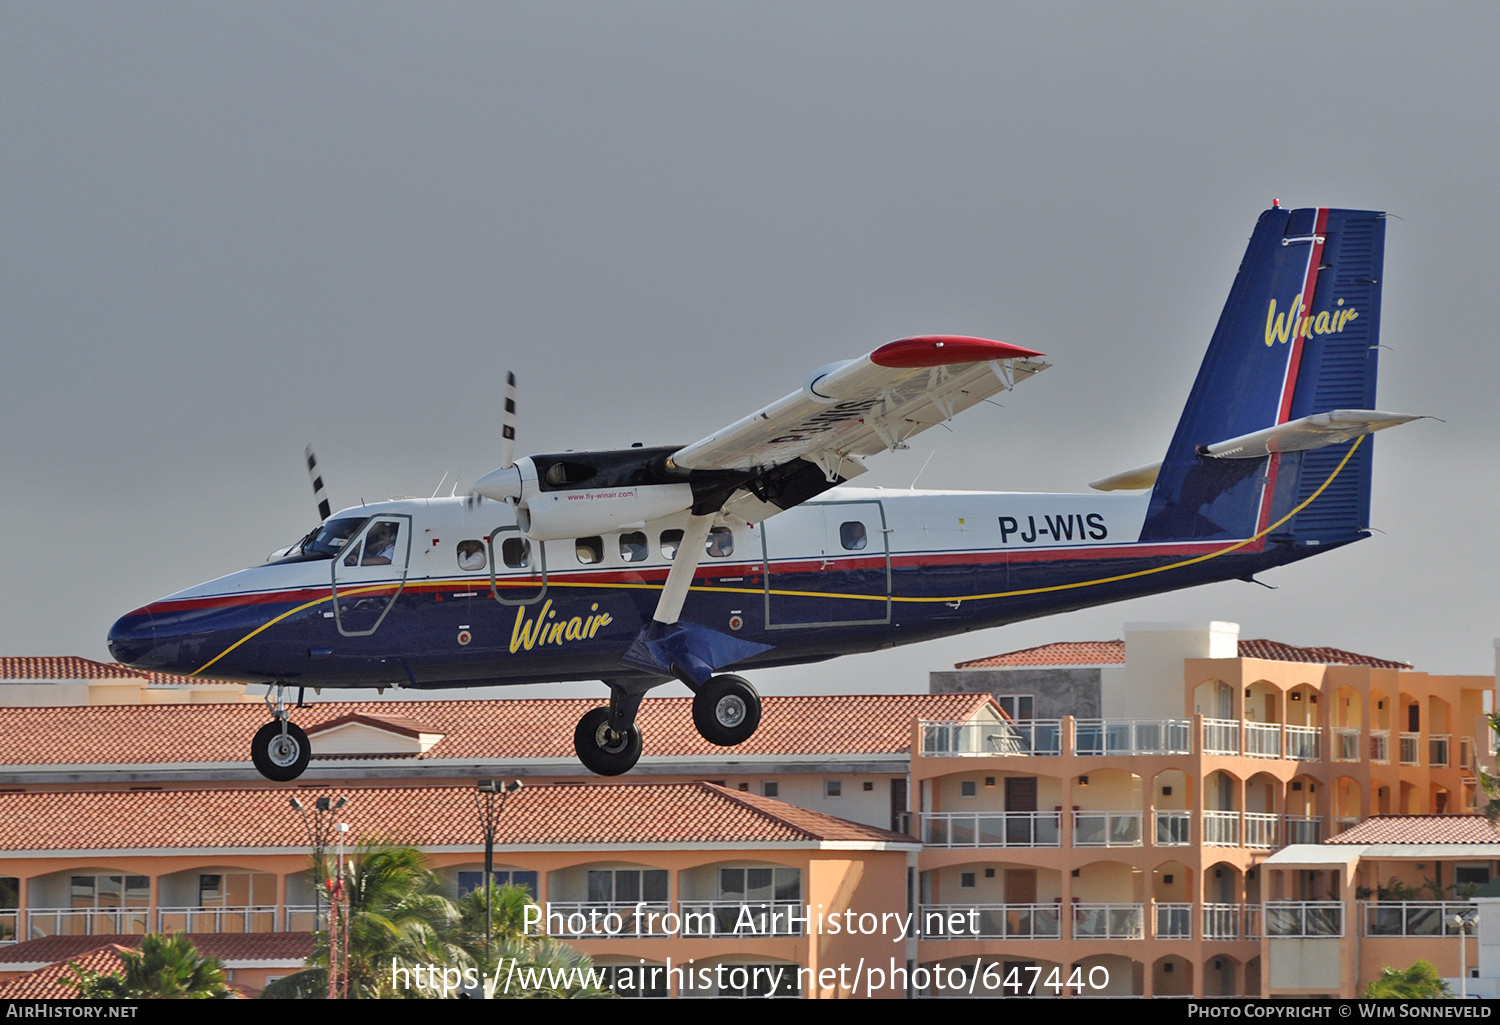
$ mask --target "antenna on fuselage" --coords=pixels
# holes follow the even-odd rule
[[[326,522],[331,514],[331,507],[313,448],[309,443],[305,449],[305,459],[315,498],[321,522]]]

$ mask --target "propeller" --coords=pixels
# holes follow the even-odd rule
[[[506,386],[501,424],[501,439],[500,452],[503,466],[477,479],[465,500],[470,509],[479,504],[484,496],[500,501],[514,501],[519,499],[521,494],[520,472],[515,468],[515,457],[517,414],[516,399],[517,387],[515,373],[507,371]]]
[[[322,477],[318,469],[317,459],[310,443],[305,449],[305,459],[320,517],[320,523],[326,522],[331,514],[331,508]]]

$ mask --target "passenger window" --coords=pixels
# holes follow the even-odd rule
[[[465,571],[479,571],[487,568],[487,559],[483,543],[478,540],[465,540],[458,543],[456,550],[459,569]]]
[[[725,527],[715,527],[710,530],[706,544],[706,551],[709,556],[717,558],[725,558],[733,554],[734,548],[732,531]]]
[[[849,521],[841,524],[840,529],[840,537],[842,546],[845,550],[856,551],[866,548],[868,541],[866,526],[861,521]]]
[[[598,536],[575,539],[575,550],[579,563],[586,565],[599,563],[603,560],[604,548],[602,537]]]
[[[524,568],[529,566],[530,546],[527,539],[516,537],[505,538],[502,543],[501,550],[502,560],[507,567],[514,568]]]
[[[673,560],[684,535],[683,530],[666,530],[660,534],[660,548],[663,557],[668,560]]]
[[[623,533],[619,538],[620,553],[622,560],[628,563],[643,561],[647,559],[649,554],[646,534],[642,532]]]

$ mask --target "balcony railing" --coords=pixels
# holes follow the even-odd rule
[[[1398,903],[1363,903],[1366,937],[1422,937],[1459,936],[1460,929],[1448,920],[1456,916],[1472,916],[1476,911],[1476,905],[1466,902],[1402,902]],[[1471,925],[1468,932],[1473,935],[1474,929]]]
[[[920,935],[926,939],[1061,939],[1060,913],[1058,904],[1030,904],[924,905],[919,908]]]
[[[18,940],[19,918],[19,912],[15,910],[0,910],[0,945],[15,944]]]
[[[1154,845],[1159,846],[1191,846],[1191,827],[1192,813],[1185,811],[1153,811],[1154,825]]]
[[[1060,720],[1025,720],[1013,722],[964,722],[922,720],[921,725],[921,755],[931,757],[1040,756],[1055,756],[1061,753]]]
[[[160,907],[157,913],[158,931],[164,933],[177,932],[200,933],[267,933],[276,931],[276,906],[220,907]]]
[[[1358,762],[1360,758],[1360,728],[1336,727],[1333,731],[1333,761],[1338,762]]]
[[[659,937],[669,935],[667,916],[671,906],[666,902],[549,902],[545,909],[545,928],[549,935],[562,938],[583,938],[590,939]],[[741,924],[761,921],[754,910]],[[740,934],[764,935],[741,927]],[[746,908],[759,909],[762,905],[749,904]],[[733,935],[735,922],[731,922],[729,933]],[[741,904],[731,905],[737,912]]]
[[[316,905],[286,905],[283,909],[283,931],[315,932],[326,926],[326,906],[320,907]]]
[[[1340,937],[1344,936],[1343,921],[1344,905],[1340,902],[1267,901],[1264,906],[1266,933],[1272,937]]]
[[[1473,736],[1462,736],[1460,740],[1460,768],[1472,775],[1475,771],[1474,753],[1475,747]]]
[[[1285,819],[1286,833],[1286,844],[1316,844],[1321,843],[1322,821],[1320,817],[1312,816],[1299,816],[1287,815]]]
[[[1165,903],[1159,902],[1154,905],[1154,934],[1156,939],[1191,939],[1191,914],[1193,906],[1191,903]]]
[[[1286,758],[1294,760],[1313,761],[1321,760],[1320,745],[1321,731],[1316,727],[1285,725]]]
[[[1246,812],[1245,817],[1245,847],[1269,849],[1277,847],[1277,832],[1278,816],[1271,813],[1258,813]]]
[[[1074,939],[1103,939],[1118,940],[1143,938],[1143,904],[1109,904],[1077,903],[1072,906],[1072,934]]]
[[[1174,755],[1191,753],[1191,721],[1183,719],[1081,719],[1074,721],[1075,754],[1083,756],[1122,755]]]
[[[1142,812],[1091,811],[1074,811],[1073,816],[1073,847],[1142,847]]]
[[[807,907],[796,902],[684,901],[680,903],[681,936],[739,938],[773,936],[801,936]]]
[[[1389,730],[1370,730],[1370,762],[1377,764],[1389,764],[1390,759],[1389,742]]]
[[[1208,940],[1237,940],[1248,937],[1249,930],[1246,921],[1248,906],[1232,903],[1205,903],[1203,907],[1203,937]]]
[[[78,909],[34,908],[27,911],[29,934],[32,939],[58,935],[74,935],[145,934],[150,932],[150,914],[148,908],[106,908]]]
[[[1245,722],[1245,754],[1251,757],[1277,759],[1281,758],[1281,727],[1277,724],[1264,724],[1252,722]]]
[[[1236,720],[1224,720],[1204,718],[1202,721],[1203,731],[1202,749],[1205,754],[1224,755],[1238,755],[1240,751],[1239,742],[1240,722]]]
[[[1060,847],[1060,815],[1056,812],[993,812],[989,813],[929,813],[922,816],[922,842],[931,847]]]
[[[1429,764],[1434,767],[1449,767],[1449,754],[1451,734],[1429,735]]]
[[[1399,752],[1400,764],[1404,766],[1416,766],[1420,764],[1419,753],[1420,733],[1401,732],[1399,736]]]
[[[1222,811],[1204,810],[1203,814],[1204,842],[1205,846],[1227,847],[1240,847],[1239,830],[1239,813],[1234,811]]]

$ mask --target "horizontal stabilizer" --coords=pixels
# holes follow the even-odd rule
[[[1220,459],[1259,459],[1271,454],[1309,450],[1344,443],[1361,436],[1426,417],[1415,415],[1404,415],[1372,410],[1333,410],[1328,412],[1314,414],[1269,428],[1198,448],[1199,454]]]

